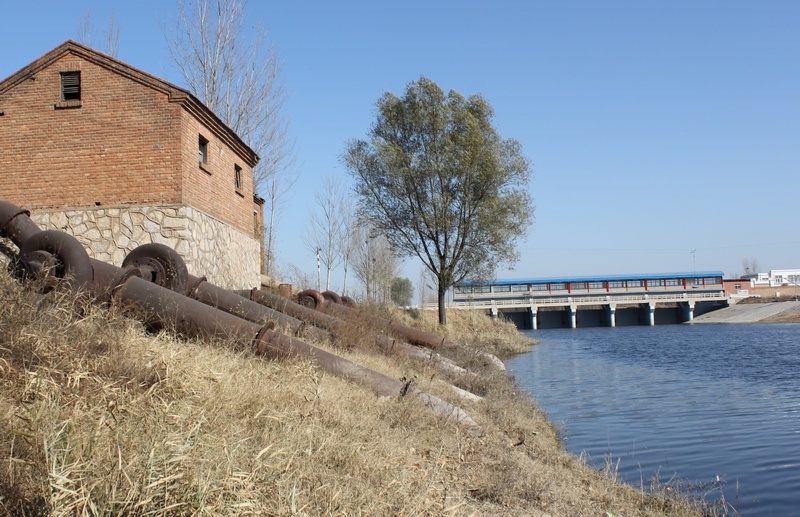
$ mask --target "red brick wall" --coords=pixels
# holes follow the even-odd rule
[[[253,237],[253,181],[251,167],[177,102],[170,102],[168,95],[78,56],[67,54],[0,96],[0,198],[28,209],[77,208],[104,206],[188,204]],[[61,71],[81,71],[81,107],[60,107]],[[203,171],[198,164],[198,134],[209,140],[208,166]],[[242,184],[238,192],[234,186],[234,163],[242,168]]]
[[[253,229],[253,184],[252,169],[235,153],[208,129],[202,125],[189,113],[184,110],[181,120],[181,133],[182,141],[181,150],[183,182],[185,186],[183,201],[187,204],[200,209],[212,216],[235,227],[249,236],[255,237]],[[208,142],[207,164],[200,165],[198,157],[199,138],[201,134]],[[235,188],[234,171],[237,164],[241,169],[241,185],[239,189]]]
[[[4,172],[0,188],[0,198],[31,209],[104,205],[159,204],[180,202],[181,194],[178,153],[180,105],[168,102],[166,95],[84,60],[67,55],[10,90],[0,98],[0,109],[4,114],[0,119],[0,168]],[[60,71],[81,70],[81,107],[58,109],[54,107],[60,100]]]

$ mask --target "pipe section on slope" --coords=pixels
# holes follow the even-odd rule
[[[289,337],[274,331],[271,324],[261,326],[169,290],[138,277],[130,277],[116,291],[115,298],[126,305],[135,307],[145,322],[163,327],[172,326],[175,330],[188,336],[229,340],[239,347],[250,345],[256,354],[279,359],[293,357],[309,360],[322,370],[368,387],[380,396],[394,396],[405,395],[420,399],[436,414],[455,420],[472,432],[479,432],[479,427],[461,408],[425,392],[414,389],[410,389],[402,382],[364,367],[308,344],[298,339]]]
[[[214,307],[252,322],[263,323],[270,321],[299,337],[305,337],[321,342],[330,342],[332,336],[327,332],[315,326],[309,326],[302,320],[257,303],[249,299],[210,283],[203,278],[199,278],[189,275],[189,289],[188,296],[203,303]]]
[[[346,334],[350,324],[335,316],[306,307],[284,297],[259,289],[233,291],[237,294],[298,319],[309,322],[314,325],[330,331],[335,336]],[[375,342],[378,347],[387,352],[399,354],[426,362],[431,361],[442,371],[455,374],[470,374],[467,370],[434,352],[424,350],[384,334],[375,334]]]
[[[274,323],[263,325],[254,323],[201,302],[142,278],[142,271],[137,268],[123,269],[89,258],[82,246],[68,234],[51,230],[43,232],[28,218],[28,212],[6,202],[0,202],[0,236],[10,238],[20,249],[22,255],[43,263],[49,260],[48,253],[61,261],[64,271],[77,280],[74,285],[89,288],[98,295],[98,301],[112,301],[134,309],[145,323],[159,327],[169,327],[189,337],[227,340],[239,348],[250,347],[256,354],[274,358],[295,357],[309,360],[324,371],[367,386],[380,396],[409,396],[422,400],[435,414],[455,420],[473,434],[480,433],[480,428],[461,408],[395,379],[363,367],[294,338],[288,337],[273,330]],[[146,269],[145,264],[140,264],[149,275],[155,268]],[[214,290],[209,288],[208,296],[213,296]]]
[[[404,325],[395,321],[387,319],[380,319],[380,326],[386,326],[393,332],[407,339],[412,343],[435,350],[439,348],[449,348],[458,349],[481,358],[486,363],[499,370],[505,370],[505,365],[501,360],[492,354],[479,351],[429,332]],[[359,311],[344,305],[329,303],[321,305],[323,310],[347,320],[359,317]]]

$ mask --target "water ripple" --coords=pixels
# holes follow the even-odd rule
[[[723,497],[744,516],[791,515],[800,505],[800,381],[797,376],[800,360],[800,325],[690,325],[542,330],[531,334],[542,342],[530,353],[511,360],[507,365],[520,384],[532,393],[553,422],[562,424],[567,447],[576,454],[584,453],[601,468],[608,461],[619,462],[619,475],[636,486],[655,477],[665,481],[676,475],[697,484],[702,496],[708,486],[719,487],[717,479],[724,480],[724,489],[711,491],[709,498]]]

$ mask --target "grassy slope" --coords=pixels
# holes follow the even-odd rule
[[[137,322],[111,310],[90,306],[77,307],[71,299],[40,301],[0,271],[0,514],[25,515],[127,514],[132,515],[566,515],[701,515],[678,499],[642,494],[588,468],[562,449],[558,433],[532,401],[503,374],[481,371],[478,380],[447,378],[427,365],[401,359],[334,349],[337,354],[396,378],[414,378],[417,386],[463,407],[482,426],[483,434],[473,437],[453,422],[433,415],[423,404],[402,397],[379,399],[366,389],[322,373],[304,361],[270,362],[232,349],[228,344],[185,341],[167,333],[147,334]],[[476,334],[492,352],[506,354],[518,350],[518,341],[480,317],[451,315],[451,327],[462,330],[454,339]],[[444,381],[455,382],[484,396],[478,403],[459,399]]]

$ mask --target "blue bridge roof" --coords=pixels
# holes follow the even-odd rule
[[[723,271],[701,271],[699,272],[657,273],[579,276],[526,278],[508,279],[499,279],[488,282],[465,281],[456,285],[462,286],[501,285],[536,284],[557,283],[594,282],[606,281],[649,280],[684,278],[688,279],[693,278],[724,277]]]

